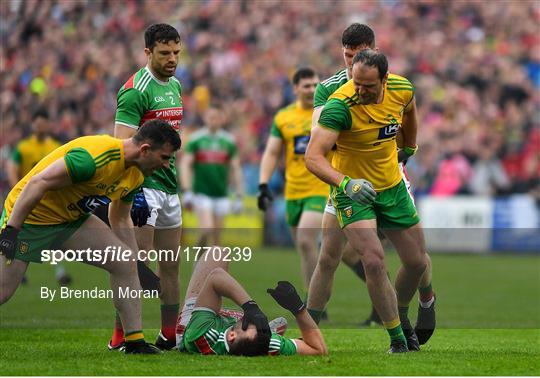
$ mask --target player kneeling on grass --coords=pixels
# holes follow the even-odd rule
[[[56,149],[44,158],[21,180],[16,184],[7,197],[0,221],[0,304],[4,303],[13,295],[20,283],[29,263],[42,261],[42,250],[62,248],[68,250],[86,249],[106,251],[108,246],[118,246],[123,250],[135,251],[137,247],[130,214],[133,197],[143,182],[144,176],[149,176],[158,168],[168,166],[170,157],[180,148],[181,141],[178,134],[166,121],[152,120],[145,123],[132,138],[123,140],[104,135],[78,138]],[[137,261],[108,260],[87,263],[106,269],[110,274],[111,287],[116,294],[113,300],[126,331],[125,353],[153,354],[161,352],[157,348],[145,342],[142,330],[140,297],[122,298],[120,290],[141,290],[137,273]],[[110,203],[109,219],[112,230],[91,212],[98,206]]]
[[[280,281],[275,289],[267,290],[280,306],[290,311],[294,315],[303,339],[290,339],[282,337],[287,325],[285,318],[277,318],[269,323],[265,315],[245,290],[227,271],[228,262],[214,261],[208,252],[198,262],[187,289],[186,300],[178,321],[177,332],[177,343],[180,351],[203,354],[255,356],[270,355],[319,355],[328,353],[325,342],[319,329],[307,312],[303,303],[293,285],[288,282]],[[222,297],[229,298],[242,307],[244,312],[221,310]]]

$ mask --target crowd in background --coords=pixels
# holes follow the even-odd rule
[[[426,194],[445,196],[469,193],[487,195],[528,192],[540,198],[540,3],[536,1],[306,1],[136,1],[68,0],[58,1],[0,1],[0,66],[1,162],[0,191],[8,191],[5,164],[14,145],[30,131],[30,118],[35,108],[45,107],[50,113],[55,135],[63,142],[86,134],[113,133],[117,91],[134,72],[145,64],[143,32],[151,23],[164,22],[176,26],[182,37],[182,52],[176,75],[183,87],[184,111],[183,127],[188,130],[202,127],[202,114],[210,103],[219,103],[226,113],[227,127],[237,138],[244,167],[248,194],[256,191],[260,158],[273,116],[279,108],[294,100],[289,80],[295,68],[311,65],[324,79],[344,67],[341,52],[341,32],[353,22],[366,23],[375,30],[377,47],[388,56],[391,71],[409,78],[415,87],[420,122],[418,154],[406,165],[417,195]],[[281,185],[278,178],[274,183],[274,190]]]

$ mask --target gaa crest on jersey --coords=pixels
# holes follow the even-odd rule
[[[352,206],[349,206],[345,208],[344,211],[346,217],[349,218],[353,215],[353,211]]]
[[[20,240],[19,247],[19,252],[22,254],[27,253],[29,250],[29,244],[27,242],[21,241]]]

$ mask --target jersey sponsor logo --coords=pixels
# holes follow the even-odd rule
[[[385,117],[385,121],[389,123],[384,127],[380,129],[379,128],[379,132],[378,139],[386,139],[394,137],[397,133],[399,129],[400,125],[393,115],[389,114]]]
[[[304,136],[298,136],[294,137],[294,153],[297,154],[305,154],[310,138],[309,134]]]
[[[140,124],[141,126],[145,122],[149,120],[156,119],[161,119],[169,122],[176,131],[180,131],[180,126],[183,116],[183,107],[175,107],[173,108],[169,108],[153,110],[148,110],[141,119]]]
[[[101,195],[94,196],[87,196],[83,198],[77,202],[77,206],[84,212],[88,213],[94,211],[100,206],[104,205],[108,205],[111,201],[109,197]]]

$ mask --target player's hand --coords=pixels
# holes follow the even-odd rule
[[[243,200],[242,196],[238,195],[236,197],[231,204],[231,212],[234,214],[239,214],[242,212],[243,208]]]
[[[261,310],[255,301],[251,300],[241,305],[244,312],[242,323],[242,330],[247,330],[249,324],[253,324],[256,328],[259,335],[267,334],[270,335],[271,333],[267,317]]]
[[[18,234],[20,230],[14,227],[8,225],[1,231],[0,236],[0,254],[4,255],[9,261],[13,260],[16,254],[17,240]]]
[[[344,186],[344,190],[348,197],[357,202],[367,205],[372,203],[376,199],[377,194],[372,185],[369,181],[362,179],[349,179]]]
[[[269,293],[280,306],[289,311],[295,316],[302,311],[306,307],[304,303],[301,299],[294,286],[290,282],[286,281],[279,281],[275,289],[271,288],[267,289],[267,293]]]
[[[144,290],[157,290],[159,295],[161,295],[161,290],[160,279],[143,261],[137,260],[137,267],[138,275],[141,287]]]
[[[193,192],[188,190],[182,193],[182,205],[186,210],[191,211],[193,210],[195,200],[195,196]]]
[[[403,164],[404,165],[406,164],[408,159],[413,156],[417,151],[419,146],[411,147],[406,146],[402,149],[398,150],[398,162]]]
[[[270,206],[273,200],[273,197],[268,187],[268,184],[264,183],[263,184],[259,184],[259,191],[257,200],[258,208],[263,211],[266,211]]]
[[[148,217],[150,216],[150,212],[148,204],[145,197],[142,187],[141,190],[135,195],[131,210],[131,217],[133,222],[135,226],[140,227],[146,225]]]

